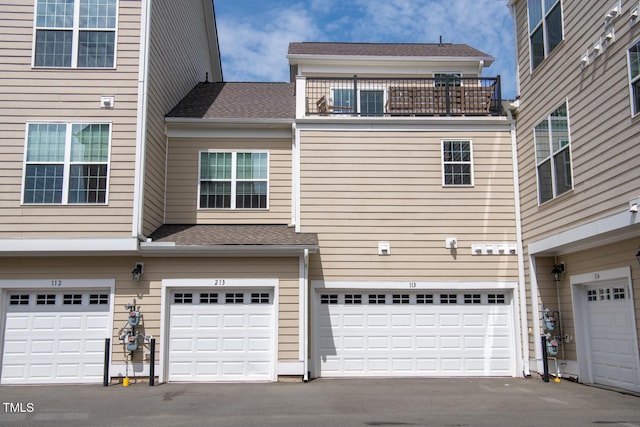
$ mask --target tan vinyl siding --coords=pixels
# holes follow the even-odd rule
[[[140,2],[120,2],[118,20],[116,69],[100,70],[32,68],[33,24],[34,0],[22,0],[3,5],[0,11],[0,54],[3,58],[0,68],[0,169],[0,238],[53,237],[125,237],[131,235],[134,162],[135,151],[140,12]],[[57,205],[22,205],[23,164],[27,122],[107,122],[112,124],[111,157],[109,167],[108,205],[61,206]],[[103,94],[115,96],[115,108],[111,110],[100,109],[100,98]]]
[[[622,14],[614,22],[616,41],[598,58],[591,57],[591,64],[581,70],[580,57],[604,32],[603,17],[614,2],[563,0],[565,40],[531,73],[529,66],[529,44],[526,1],[520,0],[517,5],[519,59],[521,87],[521,107],[518,117],[518,138],[524,238],[526,242],[543,238],[563,230],[627,208],[629,200],[639,195],[637,160],[640,156],[640,145],[636,142],[640,130],[640,120],[631,118],[627,50],[630,44],[640,39],[638,31],[630,31],[628,12],[633,2],[622,0]],[[574,185],[574,189],[538,207],[536,172],[533,142],[533,127],[566,99],[568,106]]]
[[[537,257],[536,262],[538,269],[539,303],[553,311],[558,311],[558,292],[560,297],[560,303],[562,327],[562,334],[568,334],[574,337],[570,343],[561,344],[560,351],[564,350],[564,359],[571,360],[577,360],[575,337],[575,329],[570,280],[570,276],[590,273],[618,268],[631,266],[633,292],[637,331],[640,337],[640,268],[634,256],[638,249],[637,239],[629,239],[613,244],[604,246],[594,249],[566,254],[556,258],[555,262],[565,262],[566,271],[558,285],[558,291],[550,273],[554,263],[554,257]]]
[[[144,233],[150,233],[164,222],[165,165],[166,161],[166,137],[164,131],[164,116],[199,82],[205,81],[207,72],[210,80],[214,78],[211,55],[217,55],[217,47],[209,46],[204,7],[208,3],[201,0],[172,1],[165,0],[152,2],[151,32],[148,86],[148,110],[147,119],[144,215]]]
[[[299,306],[298,302],[299,284],[299,258],[144,258],[144,274],[141,282],[133,282],[131,278],[131,269],[135,262],[140,262],[138,258],[115,257],[111,258],[85,257],[79,262],[77,258],[29,258],[0,258],[0,266],[3,272],[3,280],[20,279],[97,279],[114,278],[116,281],[112,343],[112,363],[124,363],[123,345],[118,339],[119,331],[127,323],[127,311],[123,308],[135,298],[143,317],[141,325],[138,329],[142,335],[152,335],[157,338],[157,350],[163,345],[160,330],[162,280],[180,278],[190,279],[213,278],[279,278],[278,337],[278,361],[298,360],[299,352]],[[134,355],[133,362],[142,362],[143,352],[138,350]],[[159,350],[156,355],[159,362]]]
[[[292,170],[291,141],[277,139],[261,140],[180,139],[172,138],[169,143],[169,157],[167,166],[168,178],[166,201],[167,206],[166,223],[171,224],[288,224],[291,220],[291,176]],[[199,153],[206,150],[235,151],[265,151],[269,153],[269,209],[198,209],[198,192],[199,182],[198,169]]]
[[[357,132],[303,131],[301,137],[301,226],[303,232],[318,232],[321,252],[311,257],[310,279],[343,280],[471,281],[496,280],[517,280],[516,257],[511,255],[471,256],[471,243],[516,242],[510,135],[505,125],[505,131],[451,132]],[[472,140],[474,187],[442,187],[441,140]],[[390,241],[391,256],[378,256],[378,241]],[[456,236],[459,243],[455,253],[445,248],[446,236]]]

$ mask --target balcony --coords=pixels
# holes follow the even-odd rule
[[[326,78],[306,77],[306,115],[334,115],[368,117],[433,116],[502,116],[500,77],[490,78],[468,78],[451,75],[450,76],[430,78],[360,78],[356,76],[352,78]]]

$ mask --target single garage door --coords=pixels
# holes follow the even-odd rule
[[[105,338],[112,336],[109,318],[109,290],[93,290],[89,291],[69,290],[54,292],[47,290],[9,291],[5,322],[2,367],[2,384],[93,383],[101,382],[103,378]]]
[[[170,310],[170,328],[168,377],[170,381],[206,382],[221,381],[269,381],[273,379],[274,365],[274,315],[273,292],[269,290],[227,290],[221,292],[217,290],[182,290],[173,292]]]
[[[510,292],[389,292],[385,291],[331,292],[321,291],[316,295],[315,314],[317,325],[315,341],[315,376],[335,377],[368,376],[514,376],[514,333]]]
[[[592,376],[594,383],[613,386],[640,392],[640,378],[636,332],[634,322],[634,314],[633,303],[629,291],[629,285],[625,280],[594,286],[588,286],[586,294],[587,302],[586,307],[587,317],[589,349],[591,357],[591,364]]]

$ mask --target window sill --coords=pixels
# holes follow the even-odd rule
[[[574,188],[562,194],[540,204],[539,202],[538,207],[539,210],[544,208],[545,209],[557,203],[559,203],[563,200],[572,196],[574,196],[573,195],[575,191],[575,186]]]

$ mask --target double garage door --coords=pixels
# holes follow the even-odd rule
[[[168,381],[208,382],[213,381],[271,381],[274,376],[274,303],[272,290],[226,289],[222,291],[206,289],[182,290],[171,292],[168,361]]]
[[[73,383],[92,383],[102,381],[104,364],[105,338],[111,337],[109,290],[93,290],[89,291],[75,290],[56,291],[46,290],[27,290],[23,291],[7,292],[3,347],[1,384]]]
[[[358,291],[343,291],[337,292],[322,290],[315,294],[315,375],[327,377],[388,376],[513,376],[515,372],[513,313],[511,292],[500,291],[438,292]]]

